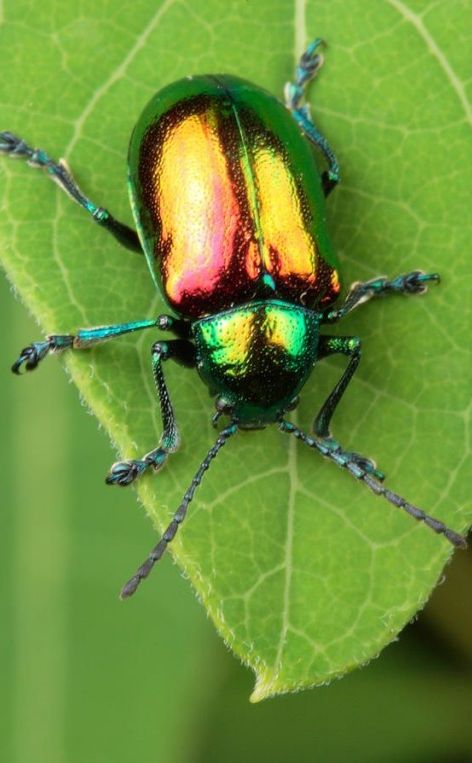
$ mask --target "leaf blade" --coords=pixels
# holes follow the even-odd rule
[[[237,35],[228,16],[216,26],[217,4],[211,3],[183,27],[181,7],[170,0],[151,10],[145,3],[118,36],[109,37],[110,6],[79,17],[57,5],[57,18],[40,21],[51,40],[64,28],[69,71],[61,69],[64,45],[47,53],[48,87],[34,71],[26,82],[21,70],[3,88],[4,114],[11,114],[11,127],[50,151],[62,146],[84,189],[128,222],[122,158],[133,121],[155,88],[191,71],[233,70],[277,92],[291,72],[290,50],[300,45],[309,28],[329,39],[328,64],[310,98],[319,122],[340,153],[344,180],[330,209],[331,231],[351,280],[419,268],[445,270],[444,286],[421,299],[399,299],[363,307],[341,330],[364,337],[364,362],[335,418],[334,433],[344,446],[380,457],[391,487],[456,527],[471,514],[465,487],[471,462],[464,444],[468,400],[464,344],[460,340],[467,326],[459,299],[466,301],[467,260],[454,251],[466,250],[469,191],[454,195],[445,208],[440,186],[456,176],[455,156],[471,153],[460,97],[433,45],[417,31],[428,23],[443,36],[454,73],[466,64],[451,45],[451,21],[446,25],[439,7],[421,18],[412,7],[394,0],[371,14],[366,3],[358,1],[349,26],[335,2],[328,10],[309,3],[305,22],[301,4],[276,6],[267,25],[264,5],[257,11],[238,4]],[[257,674],[254,700],[324,682],[375,656],[425,602],[451,552],[446,543],[369,494],[349,478],[277,432],[244,433],[228,445],[198,493],[183,529],[173,543],[173,551],[228,644]],[[116,251],[116,245],[83,219],[83,214],[33,172],[2,163],[5,214],[2,222],[3,264],[26,303],[48,333],[154,315],[166,308],[138,257]],[[155,445],[161,429],[147,354],[153,337],[142,334],[64,360],[85,401],[126,457],[138,457]],[[211,403],[196,376],[180,369],[166,369],[183,435],[183,449],[158,477],[144,477],[138,495],[160,529],[164,528],[198,464],[215,437],[210,425]],[[316,371],[303,393],[298,419],[306,425],[342,371],[335,361]],[[99,42],[100,85],[84,64]],[[21,84],[36,108],[28,115],[14,103]],[[149,51],[170,49],[178,62],[160,53],[158,74],[149,63]],[[27,52],[38,50],[38,40],[26,30],[22,43]],[[441,168],[430,162],[438,147],[447,155]],[[6,25],[7,44],[13,49],[19,33]],[[402,71],[404,49],[410,54],[412,72]],[[443,431],[454,437],[452,446],[443,447]],[[429,95],[416,107],[425,86]],[[192,61],[178,57],[184,49]]]

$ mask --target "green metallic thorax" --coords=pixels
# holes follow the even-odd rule
[[[194,323],[193,331],[197,349],[197,367],[200,375],[209,388],[211,394],[219,394],[232,408],[234,417],[241,423],[262,424],[275,420],[283,411],[288,409],[309,375],[316,360],[318,341],[319,314],[294,305],[277,300],[253,302],[203,319]]]

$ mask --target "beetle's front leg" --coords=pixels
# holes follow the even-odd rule
[[[157,328],[164,331],[169,331],[183,339],[190,338],[190,323],[162,313],[155,319],[147,319],[119,324],[94,327],[78,330],[76,334],[56,335],[50,335],[44,340],[33,343],[22,350],[18,358],[12,366],[12,371],[19,375],[22,368],[27,371],[34,370],[40,362],[49,354],[59,353],[69,349],[78,350],[85,349],[102,342],[136,331],[149,328]]]
[[[44,341],[36,342],[22,349],[19,356],[11,367],[12,372],[19,375],[22,368],[27,371],[32,371],[37,367],[40,361],[44,359],[48,354],[61,352],[72,347],[74,338],[74,335],[50,335]]]
[[[126,486],[130,484],[146,470],[152,468],[157,471],[163,466],[169,454],[175,452],[180,444],[180,438],[172,405],[163,373],[162,362],[171,359],[189,368],[195,367],[195,347],[189,340],[183,339],[167,341],[157,341],[152,348],[152,363],[153,373],[160,403],[163,431],[158,447],[145,454],[141,459],[135,459],[116,462],[111,468],[106,480],[107,484]]]
[[[378,470],[372,460],[353,452],[344,451],[340,445],[330,434],[330,422],[336,408],[360,362],[361,354],[361,346],[360,339],[356,337],[336,337],[320,336],[318,350],[318,360],[330,355],[339,353],[349,356],[349,363],[341,378],[325,401],[314,421],[313,428],[316,435],[321,438],[335,460],[342,465],[354,462],[368,473],[382,481],[385,477],[384,473]]]

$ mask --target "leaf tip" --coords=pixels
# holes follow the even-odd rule
[[[277,687],[276,677],[273,671],[268,670],[256,673],[256,681],[254,689],[248,700],[254,704],[280,693],[280,687]]]

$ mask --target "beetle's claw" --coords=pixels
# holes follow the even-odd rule
[[[322,55],[319,51],[319,48],[323,49],[327,47],[327,43],[321,38],[316,38],[307,48],[301,57],[300,62],[301,66],[308,72],[309,70],[312,74],[321,64]]]
[[[147,465],[144,461],[136,460],[128,460],[114,463],[113,464],[106,478],[106,484],[113,485],[126,486],[132,483],[145,469]]]
[[[11,369],[13,373],[20,375],[22,367],[24,366],[24,371],[30,371],[35,369],[43,356],[36,345],[30,345],[22,350],[18,358],[12,366]]]
[[[373,476],[382,483],[385,479],[386,474],[377,469],[374,461],[370,459],[366,458],[354,453],[351,460],[363,469],[369,474]]]
[[[4,132],[0,132],[0,153],[9,153],[13,152],[19,143],[19,139],[11,133],[7,131],[2,131]]]
[[[405,281],[405,289],[408,293],[415,294],[420,294],[426,292],[428,287],[425,285],[429,282],[433,282],[440,283],[440,277],[439,273],[425,273],[419,270],[411,273]]]
[[[384,482],[386,474],[377,469],[375,462],[373,460],[363,456],[354,452],[348,452],[350,453],[342,452],[346,463],[353,463],[370,475],[375,477],[380,482]]]
[[[324,59],[323,55],[319,50],[320,47],[325,47],[325,43],[321,38],[317,38],[310,44],[302,55],[296,68],[296,86],[297,90],[302,89],[296,94],[300,97],[304,87],[316,74],[319,69],[323,64]]]
[[[325,437],[322,441],[327,450],[334,454],[338,463],[343,466],[347,466],[350,463],[355,464],[367,473],[373,476],[379,481],[381,482],[385,480],[385,474],[381,471],[377,469],[374,461],[357,453],[344,451],[338,442],[333,437]]]

